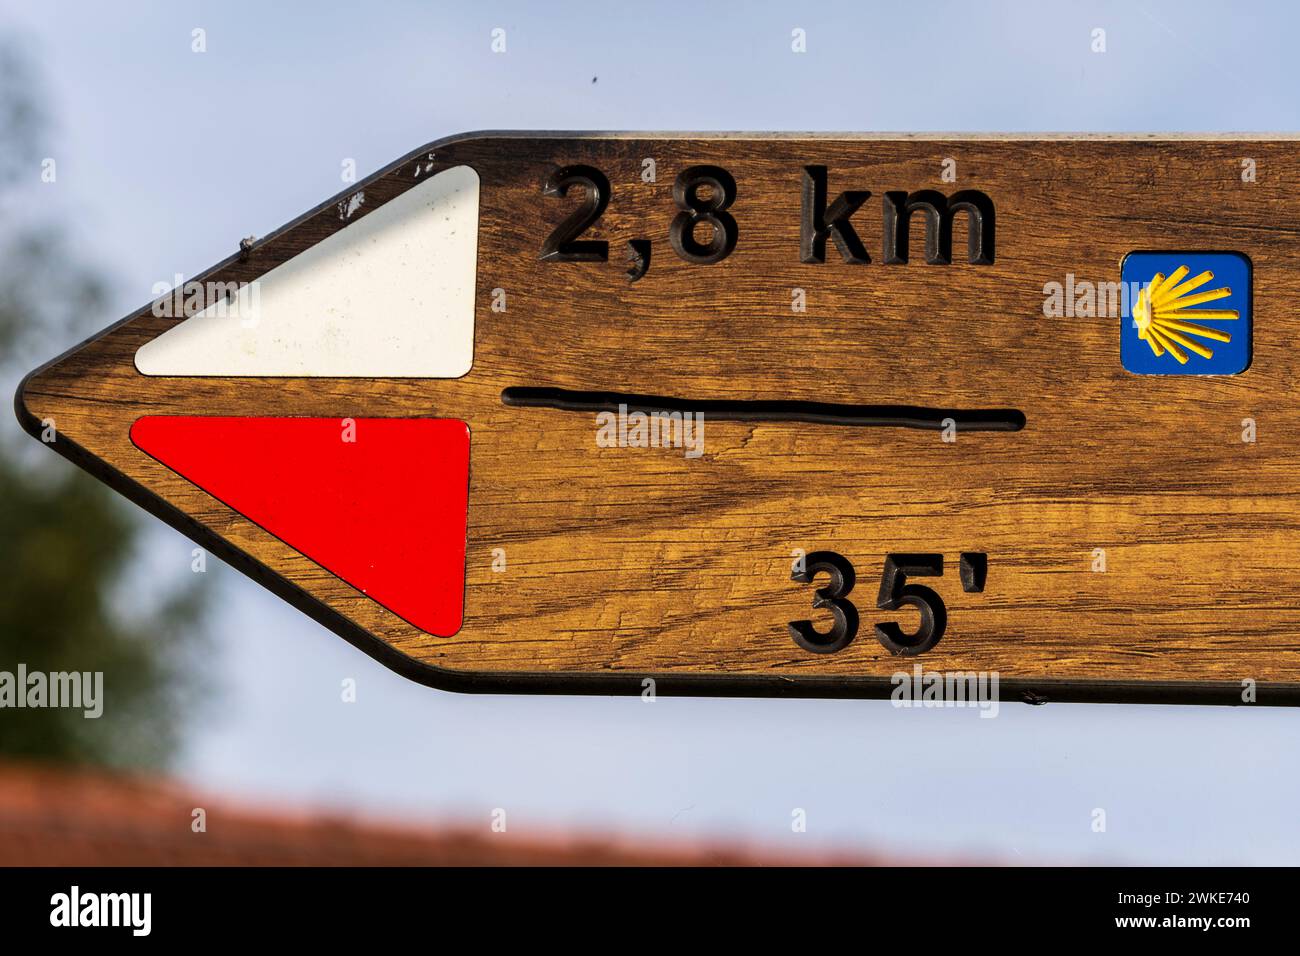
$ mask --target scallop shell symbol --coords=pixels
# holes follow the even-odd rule
[[[1225,298],[1232,294],[1231,288],[1223,287],[1203,292],[1195,291],[1215,279],[1213,273],[1207,270],[1187,280],[1188,266],[1181,266],[1167,277],[1158,272],[1134,305],[1133,314],[1140,339],[1146,341],[1157,358],[1167,352],[1183,365],[1189,361],[1188,350],[1206,359],[1212,358],[1214,351],[1189,336],[1228,344],[1232,336],[1227,332],[1192,322],[1187,319],[1212,320],[1235,320],[1239,318],[1238,310],[1220,309],[1196,309],[1195,306]]]

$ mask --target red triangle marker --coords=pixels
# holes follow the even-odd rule
[[[457,419],[146,416],[135,421],[129,434],[137,447],[419,629],[446,638],[460,630],[463,614],[470,430]]]

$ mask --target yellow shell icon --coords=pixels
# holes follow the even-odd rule
[[[1140,338],[1146,341],[1157,357],[1167,352],[1181,364],[1187,364],[1189,357],[1184,349],[1209,360],[1213,355],[1212,350],[1188,336],[1226,343],[1232,341],[1229,333],[1185,320],[1192,318],[1207,320],[1235,320],[1239,318],[1238,310],[1218,309],[1195,309],[1191,307],[1231,296],[1231,288],[1225,287],[1197,293],[1196,290],[1213,280],[1213,272],[1207,270],[1183,282],[1189,271],[1188,266],[1181,266],[1167,277],[1158,272],[1134,304],[1133,315]]]

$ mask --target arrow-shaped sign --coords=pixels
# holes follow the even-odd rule
[[[1300,216],[1293,142],[1269,138],[483,134],[454,137],[421,149],[162,297],[25,378],[15,404],[28,431],[391,667],[434,686],[471,690],[873,696],[914,704],[966,698],[1300,703],[1300,518],[1288,306],[1300,289],[1291,224]]]

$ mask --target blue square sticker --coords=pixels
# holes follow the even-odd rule
[[[1252,316],[1251,261],[1244,255],[1233,252],[1135,252],[1127,254],[1120,268],[1126,308],[1121,319],[1121,362],[1128,372],[1149,375],[1233,375],[1245,371],[1251,363]]]

